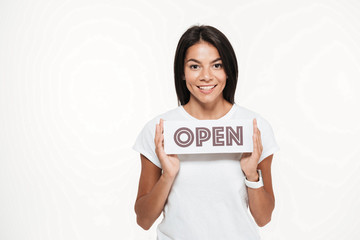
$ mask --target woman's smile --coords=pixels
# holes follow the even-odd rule
[[[208,85],[196,86],[201,90],[199,91],[205,94],[211,94],[209,93],[213,92],[214,88],[218,85],[216,84],[214,85]]]

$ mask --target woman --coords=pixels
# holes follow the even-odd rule
[[[135,209],[138,224],[145,230],[149,229],[162,212],[164,218],[157,228],[157,239],[181,239],[186,240],[197,239],[260,239],[257,226],[264,226],[270,221],[275,202],[272,186],[271,175],[271,164],[273,155],[279,148],[275,140],[272,129],[268,122],[258,114],[238,105],[234,101],[238,72],[236,56],[231,45],[225,35],[213,26],[191,26],[180,38],[175,55],[174,68],[176,90],[180,106],[156,117],[147,123],[138,136],[133,148],[140,153],[142,167]],[[232,120],[237,119],[253,119],[253,153],[186,154],[169,155],[164,152],[163,138],[163,121],[209,120],[210,119]],[[248,207],[253,218],[249,214]]]

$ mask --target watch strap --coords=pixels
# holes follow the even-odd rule
[[[258,169],[257,170],[259,176],[259,180],[256,182],[249,181],[246,179],[246,175],[245,178],[245,185],[250,188],[259,188],[263,186],[263,181],[261,171],[262,170]]]

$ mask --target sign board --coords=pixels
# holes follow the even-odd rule
[[[252,138],[253,134],[253,123],[252,118],[248,120],[206,120],[184,121],[170,121],[168,120],[164,121],[164,149],[167,154],[207,153],[221,153],[225,152],[229,153],[234,152],[253,152],[253,142]]]

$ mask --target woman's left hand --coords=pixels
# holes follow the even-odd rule
[[[258,179],[258,175],[257,170],[258,162],[262,153],[263,149],[260,130],[258,129],[257,124],[256,118],[254,118],[253,121],[253,152],[251,153],[243,153],[240,162],[242,171],[243,171],[246,177],[249,181],[257,181]]]

